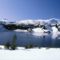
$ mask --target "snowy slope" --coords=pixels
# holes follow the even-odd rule
[[[50,49],[46,49],[44,48],[40,49],[36,48],[32,49],[25,49],[21,48],[23,49],[20,48],[20,50],[11,51],[9,50],[2,50],[4,49],[0,50],[0,60],[60,60],[60,49],[53,49],[55,48]]]

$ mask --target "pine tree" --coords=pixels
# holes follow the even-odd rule
[[[11,45],[11,49],[14,50],[16,49],[16,38],[17,40],[16,33],[13,37],[12,44]]]

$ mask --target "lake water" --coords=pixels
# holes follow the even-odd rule
[[[25,46],[30,44],[34,46],[43,47],[54,47],[52,48],[56,47],[57,48],[58,47],[59,49],[60,45],[60,34],[50,33],[51,34],[46,33],[42,34],[43,33],[35,33],[23,32],[9,31],[5,32],[0,32],[0,44],[3,45],[7,42],[10,42],[11,43],[14,35],[16,34],[17,40],[16,38],[16,42],[17,46]]]

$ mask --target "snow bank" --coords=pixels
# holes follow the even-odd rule
[[[0,50],[0,60],[60,60],[60,49],[56,49],[52,48],[47,50],[48,49],[43,48],[41,49],[35,48],[33,49],[26,49],[14,50],[15,51],[11,50],[13,51],[9,50]]]

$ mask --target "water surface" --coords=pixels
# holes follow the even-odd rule
[[[43,47],[60,47],[60,34],[56,34],[55,36],[55,33],[49,33],[51,34],[46,33],[42,34],[43,33],[35,33],[25,32],[21,32],[11,31],[8,31],[4,32],[0,32],[0,44],[3,45],[7,42],[10,42],[11,43],[13,39],[13,37],[16,33],[16,38],[17,36],[16,41],[17,46],[25,46],[30,44],[34,46]]]

